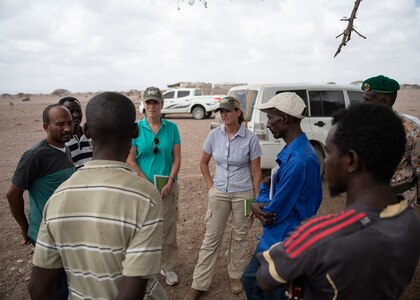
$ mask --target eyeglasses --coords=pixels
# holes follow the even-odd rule
[[[157,145],[158,145],[159,141],[159,139],[155,137],[154,140],[153,149],[153,153],[156,154],[159,152],[159,149]]]

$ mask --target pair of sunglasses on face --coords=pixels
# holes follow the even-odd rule
[[[156,154],[159,152],[159,149],[157,145],[158,145],[159,141],[159,139],[155,137],[154,139],[153,146],[153,153]]]

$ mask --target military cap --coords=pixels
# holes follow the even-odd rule
[[[378,76],[370,78],[365,80],[362,84],[362,90],[364,91],[368,91],[376,93],[390,94],[395,92],[399,90],[400,89],[400,85],[399,84],[396,80],[381,75]]]
[[[239,101],[235,98],[231,96],[227,96],[222,99],[221,100],[219,106],[215,111],[216,112],[217,112],[222,109],[230,111],[232,111],[236,109],[239,110],[241,110],[241,105]]]
[[[161,91],[159,88],[155,87],[151,86],[153,87],[148,87],[144,92],[144,101],[147,101],[152,100],[157,101],[161,103],[163,103],[163,96]]]

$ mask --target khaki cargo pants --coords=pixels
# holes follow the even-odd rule
[[[251,224],[251,220],[244,216],[244,200],[254,198],[253,190],[242,192],[227,193],[221,192],[213,187],[209,190],[209,197],[208,206],[205,218],[206,233],[199,254],[198,262],[194,270],[192,288],[208,292],[214,275],[216,262],[218,257],[226,223],[232,211],[232,229],[227,258],[228,273],[231,278],[240,279],[248,261],[246,256],[246,252],[248,247],[248,231]]]
[[[179,188],[178,182],[175,182],[170,193],[166,197],[162,199],[163,203],[163,228],[162,251],[161,268],[167,271],[174,271],[174,269],[178,259],[177,229],[177,224],[179,212],[178,210]]]

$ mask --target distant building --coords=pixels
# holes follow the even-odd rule
[[[169,89],[170,88],[197,88],[201,89],[201,90],[204,95],[208,95],[211,94],[212,90],[212,85],[211,83],[197,82],[180,82],[176,83],[167,85]]]
[[[167,85],[169,89],[170,88],[198,88],[202,90],[203,95],[214,95],[221,94],[226,95],[230,89],[230,88],[234,86],[242,85],[245,83],[231,83],[215,84],[200,82],[180,82],[176,83]]]

